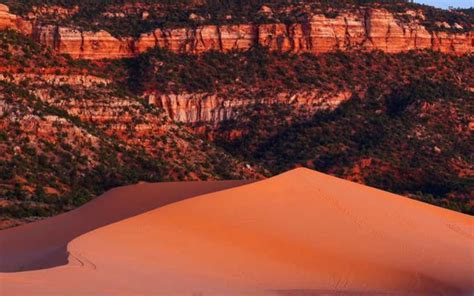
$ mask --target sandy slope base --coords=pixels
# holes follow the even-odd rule
[[[471,217],[305,169],[298,169],[264,181],[243,185],[237,182],[180,184],[175,183],[160,195],[160,185],[142,184],[114,190],[87,206],[62,216],[63,224],[42,222],[0,233],[0,248],[3,258],[2,271],[30,270],[0,274],[0,295],[274,295],[365,294],[422,294],[469,295],[474,292],[474,221]],[[35,238],[40,250],[35,253],[28,241],[33,232],[42,232],[41,238]],[[147,205],[134,206],[143,199]],[[109,215],[115,216],[111,219],[96,219]],[[48,269],[32,270],[39,267],[53,267]],[[128,207],[135,210],[124,214]],[[62,264],[61,254],[67,257]],[[78,230],[77,225],[88,224]]]

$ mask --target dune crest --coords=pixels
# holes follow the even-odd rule
[[[68,260],[67,244],[76,237],[95,229],[145,212],[168,204],[198,195],[225,189],[249,183],[249,181],[210,181],[208,182],[173,182],[153,184],[147,183],[121,187],[110,190],[82,207],[72,211],[52,218],[10,229],[0,231],[0,272],[14,272],[47,268],[66,264]]]
[[[239,294],[304,295],[346,293],[418,295],[423,294],[468,295],[474,291],[474,258],[473,217],[425,204],[403,197],[305,169],[297,169],[260,182],[203,195],[174,203],[86,233],[73,240],[67,247],[71,255],[68,265],[45,270],[0,275],[3,292],[7,295],[27,293],[34,290],[36,295],[157,295],[226,295]]]

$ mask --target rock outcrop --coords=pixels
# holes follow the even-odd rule
[[[114,37],[109,33],[105,31],[92,32],[88,31],[84,32],[79,30],[70,28],[49,25],[47,26],[35,26],[33,32],[33,39],[52,48],[59,53],[66,53],[70,55],[74,58],[93,59],[115,58],[113,59],[129,57],[133,55],[133,43],[130,38],[118,39]]]
[[[0,30],[9,29],[11,29],[19,31],[25,34],[30,35],[32,32],[32,26],[30,22],[26,21],[14,14],[10,14],[9,7],[3,4],[0,4]]]
[[[35,40],[49,46],[59,53],[70,54],[73,58],[94,59],[114,59],[131,57],[155,47],[162,47],[174,52],[198,54],[210,50],[224,51],[237,50],[245,50],[257,45],[266,46],[275,51],[301,53],[305,52],[316,53],[323,53],[338,50],[360,49],[365,50],[380,50],[391,53],[420,49],[430,49],[441,52],[461,55],[471,53],[474,47],[474,35],[472,31],[463,33],[451,33],[440,31],[429,31],[417,20],[425,17],[421,15],[404,21],[385,9],[362,8],[357,12],[342,12],[334,19],[321,14],[312,15],[306,22],[290,24],[277,23],[269,24],[207,25],[192,27],[169,29],[157,29],[151,32],[142,34],[137,38],[128,37],[118,38],[103,30],[93,32],[59,26],[37,24],[32,27],[32,23],[10,13],[7,6],[0,4],[0,29],[11,28],[33,36]]]
[[[302,52],[321,53],[337,50],[363,49],[368,50],[381,50],[390,53],[394,53],[416,49],[431,49],[447,53],[462,54],[473,52],[473,36],[471,32],[462,34],[458,34],[442,32],[430,32],[423,26],[414,21],[405,23],[400,21],[388,11],[380,9],[369,9],[359,14],[347,13],[334,18],[329,18],[323,15],[314,15],[308,23],[286,24],[281,23],[256,25],[204,26],[194,28],[167,30],[158,29],[149,34],[143,34],[135,43],[135,52],[142,52],[156,46],[163,47],[176,52],[183,52],[198,53],[209,50],[229,51],[235,49],[247,49],[257,44],[262,46],[266,46],[273,50],[298,53]]]
[[[418,49],[428,49],[455,54],[467,54],[473,51],[473,32],[461,33],[450,33],[438,31],[429,31],[415,20],[403,22],[390,12],[382,9],[366,9],[356,13],[342,13],[333,19],[322,15],[313,15],[308,22],[291,24],[276,23],[268,24],[212,25],[171,29],[157,29],[152,32],[142,34],[137,39],[127,38],[115,38],[105,31],[93,32],[82,32],[64,27],[37,26],[34,30],[35,39],[54,48],[60,53],[67,53],[76,58],[92,59],[129,57],[146,51],[154,47],[161,47],[172,51],[198,54],[210,50],[225,51],[236,50],[244,50],[256,45],[266,46],[275,51],[301,53],[305,52],[322,53],[337,50],[361,49],[366,50],[380,50],[390,53],[394,53]]]
[[[342,92],[331,95],[324,95],[314,91],[312,92],[302,92],[294,94],[285,93],[281,93],[275,96],[251,99],[226,98],[215,94],[201,93],[159,94],[153,92],[144,94],[143,97],[147,100],[149,104],[157,106],[165,111],[168,116],[175,122],[192,123],[206,122],[215,124],[225,120],[232,119],[241,111],[252,105],[259,104],[269,105],[280,104],[291,105],[297,109],[302,111],[306,111],[312,114],[318,110],[329,109],[333,109],[351,97],[351,92]]]
[[[16,25],[17,16],[9,13],[9,9],[6,5],[0,4],[0,28],[5,29],[3,28],[8,28],[15,27]]]

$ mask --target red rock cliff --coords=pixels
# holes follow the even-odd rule
[[[157,29],[152,32],[142,34],[139,38],[117,38],[105,31],[91,32],[83,32],[75,29],[55,26],[45,26],[37,25],[32,29],[20,18],[8,12],[8,7],[1,5],[0,10],[0,28],[13,28],[28,33],[32,33],[34,39],[53,48],[60,53],[66,53],[75,58],[93,59],[130,57],[157,46],[176,52],[199,53],[209,50],[229,51],[235,49],[247,49],[257,44],[267,46],[273,50],[298,53],[302,52],[321,53],[337,50],[361,49],[366,50],[380,50],[392,53],[417,49],[430,49],[453,54],[472,53],[474,45],[473,32],[462,33],[430,32],[415,20],[403,22],[384,9],[362,9],[358,12],[345,12],[334,18],[329,18],[323,15],[314,15],[306,22],[287,25],[282,23],[266,24],[214,25],[200,26],[195,28]]]
[[[228,51],[234,49],[246,49],[256,44],[267,46],[274,50],[290,52],[303,52],[322,53],[337,50],[363,49],[368,50],[380,50],[393,53],[417,49],[432,49],[447,53],[462,54],[473,52],[473,32],[459,34],[440,32],[430,32],[423,26],[415,22],[403,23],[392,14],[385,10],[379,9],[368,9],[357,14],[351,13],[342,14],[335,18],[329,18],[322,15],[314,15],[309,22],[287,25],[282,23],[254,25],[249,24],[226,26],[205,26],[194,28],[167,30],[158,29],[151,33],[143,34],[135,41],[134,46],[136,52],[143,52],[157,45],[178,52],[185,52],[198,53],[208,50]]]
[[[11,29],[16,30],[28,35],[32,33],[32,28],[31,23],[30,23],[15,15],[10,13],[9,9],[6,5],[2,4],[0,4],[0,30],[9,29]]]
[[[52,48],[60,53],[66,53],[70,55],[74,58],[94,59],[115,58],[121,58],[133,56],[133,42],[130,38],[118,39],[107,32],[102,30],[97,32],[84,32],[75,29],[48,25],[50,26],[34,26],[32,35],[35,40]]]
[[[228,97],[223,97],[216,94],[201,93],[161,94],[153,92],[148,92],[142,95],[151,105],[155,105],[164,110],[167,115],[175,122],[192,123],[204,122],[216,124],[222,121],[235,118],[239,113],[247,107],[257,104],[271,105],[278,104],[292,105],[297,110],[304,108],[312,114],[319,110],[333,109],[351,97],[351,93],[347,91],[331,94],[326,94],[320,93],[316,90],[309,92],[298,92],[294,94],[282,93],[273,96],[242,100],[243,99]]]

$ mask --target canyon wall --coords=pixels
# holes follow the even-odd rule
[[[193,29],[179,29],[167,31],[159,29],[149,34],[142,34],[135,44],[136,52],[142,52],[156,46],[167,48],[173,51],[197,53],[209,50],[229,51],[235,49],[247,49],[256,44],[269,47],[270,49],[285,52],[300,52],[322,53],[337,50],[363,49],[368,50],[380,50],[393,53],[417,49],[431,49],[449,53],[463,54],[472,52],[473,46],[473,33],[458,34],[442,32],[430,32],[423,26],[416,22],[404,23],[399,20],[392,14],[385,10],[377,9],[369,9],[359,14],[348,13],[341,14],[335,18],[329,18],[323,15],[314,15],[308,23],[286,24],[281,23],[271,24],[220,26],[204,26]]]
[[[108,58],[115,59],[129,57],[133,56],[134,52],[133,47],[133,40],[130,38],[117,39],[107,32],[102,30],[97,32],[83,31],[71,28],[49,25],[45,26],[34,26],[32,32],[32,37],[37,41],[52,48],[57,52],[71,55],[73,58],[94,59],[101,59]]]
[[[266,46],[275,51],[300,53],[304,52],[321,53],[337,50],[361,49],[366,50],[380,50],[391,53],[401,52],[416,49],[430,49],[446,53],[459,54],[472,53],[474,44],[473,33],[430,32],[416,21],[402,22],[389,12],[382,9],[367,9],[357,13],[343,13],[333,19],[322,15],[315,15],[307,22],[286,25],[281,23],[269,24],[212,25],[172,29],[157,29],[153,32],[141,34],[137,39],[127,38],[116,38],[104,31],[94,32],[82,32],[68,28],[47,26],[34,26],[33,35],[36,40],[51,46],[60,53],[67,53],[76,58],[94,59],[130,57],[155,47],[162,47],[175,52],[200,53],[210,50],[227,51],[238,49],[244,50],[256,45]]]
[[[215,124],[227,120],[235,118],[239,112],[252,105],[259,104],[269,105],[279,104],[290,105],[302,112],[308,112],[311,116],[316,110],[334,109],[353,95],[349,92],[343,92],[332,94],[322,94],[315,91],[309,92],[299,92],[294,94],[284,93],[269,97],[250,99],[241,99],[229,97],[222,97],[217,94],[199,93],[159,94],[154,92],[146,93],[142,96],[149,104],[154,105],[165,111],[165,112],[174,122],[193,123],[205,122]]]
[[[210,50],[225,51],[236,50],[245,50],[256,45],[266,46],[275,51],[300,53],[304,52],[321,53],[337,50],[361,49],[366,50],[381,50],[385,52],[394,53],[417,49],[428,49],[455,54],[466,54],[473,52],[474,42],[474,32],[452,33],[437,31],[429,31],[416,20],[424,18],[423,14],[409,21],[402,21],[386,10],[366,8],[355,12],[343,12],[333,19],[322,15],[313,15],[307,22],[290,24],[277,23],[267,24],[212,25],[171,29],[157,29],[152,32],[142,34],[137,38],[126,37],[118,38],[103,30],[94,32],[59,26],[35,24],[10,13],[7,6],[0,4],[0,29],[11,28],[32,36],[37,41],[49,46],[58,52],[68,54],[75,58],[94,59],[131,57],[155,47],[160,47],[181,53],[200,53]]]

